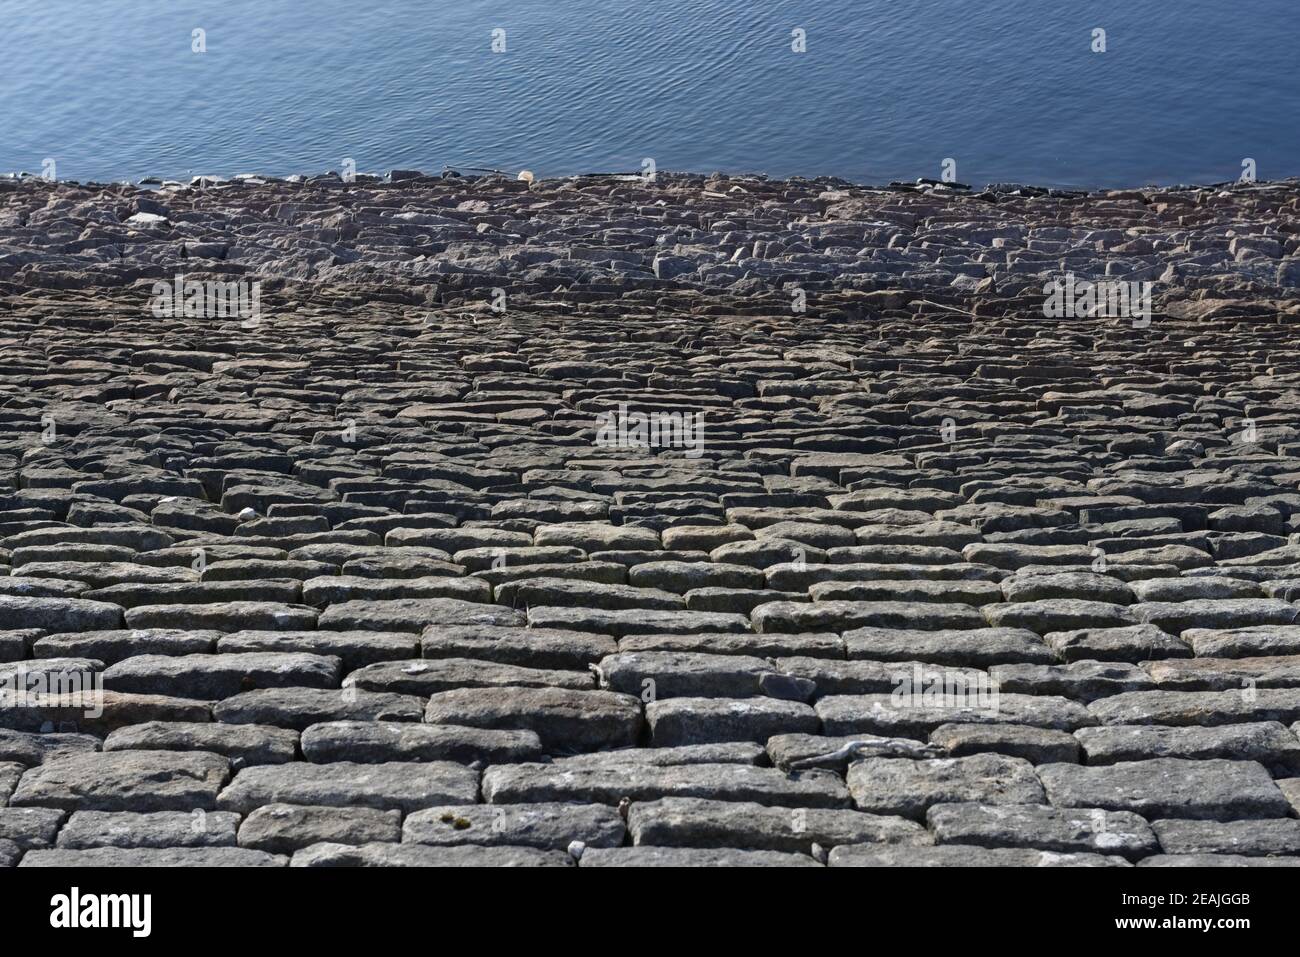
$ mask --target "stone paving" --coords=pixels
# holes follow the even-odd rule
[[[932,184],[870,190],[835,181],[672,176],[528,182],[396,174],[391,182],[331,178],[139,187],[0,182],[0,865],[467,866],[1151,866],[1300,864],[1300,339],[1300,183],[1078,194],[999,185],[979,192]],[[1069,274],[1081,281],[1152,283],[1150,314],[1044,317],[1045,285]],[[187,316],[193,283],[259,284],[255,314],[214,314],[211,293]]]

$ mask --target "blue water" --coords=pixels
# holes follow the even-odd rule
[[[539,177],[589,171],[637,171],[647,156],[661,169],[841,176],[864,183],[938,175],[950,157],[962,182],[1015,181],[1083,187],[1235,180],[1245,157],[1254,158],[1261,180],[1300,174],[1300,83],[1297,79],[1300,0],[700,0],[627,3],[622,0],[277,0],[0,0],[0,171],[40,171],[43,158],[55,158],[58,178],[86,181],[250,172],[281,174],[337,169],[350,156],[363,173],[409,166],[438,172],[444,163],[533,170]],[[807,53],[791,51],[793,28],[806,30]],[[191,52],[193,29],[206,30],[207,53]],[[1096,27],[1106,29],[1107,52],[1090,51]],[[506,52],[492,53],[492,29],[505,29]]]

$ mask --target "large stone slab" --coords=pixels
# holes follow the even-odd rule
[[[1090,867],[1129,866],[1123,857],[1083,853],[1064,853],[1033,849],[1011,848],[987,848],[963,845],[941,845],[933,847],[899,847],[875,845],[848,845],[831,849],[828,865],[834,867],[1045,867]]]
[[[824,772],[807,772],[789,776],[775,769],[736,764],[697,764],[662,766],[638,764],[612,764],[591,767],[538,764],[517,764],[490,767],[483,774],[483,799],[495,804],[581,802],[617,805],[623,798],[646,801],[666,797],[690,797],[753,802],[769,805],[800,807],[846,807],[849,793],[838,776]]]
[[[59,831],[57,847],[61,849],[80,850],[98,847],[143,848],[199,847],[235,846],[239,817],[233,813],[218,811],[160,811],[149,813],[92,811],[75,811]]]
[[[530,628],[568,630],[604,634],[619,638],[629,635],[659,634],[738,633],[749,631],[749,618],[739,614],[682,610],[635,609],[609,610],[535,605],[528,608],[527,621]]]
[[[69,813],[61,809],[29,807],[0,807],[0,841],[7,841],[20,850],[46,849],[54,846],[57,833]]]
[[[1300,719],[1300,689],[1260,689],[1249,688],[1236,691],[1204,692],[1161,690],[1129,692],[1097,700],[1088,705],[1089,712],[1103,725],[1146,724],[1184,726],[1190,725],[1209,726],[1249,722],[1274,721],[1289,724]]]
[[[584,853],[580,864],[584,867],[784,867],[820,866],[813,858],[800,854],[763,850],[749,850],[710,848],[647,847],[636,847],[606,849],[594,848]]]
[[[123,610],[120,606],[103,602],[70,598],[30,597],[0,595],[0,630],[15,629],[40,629],[48,633],[88,631],[121,628],[123,623]]]
[[[249,691],[221,701],[213,709],[213,716],[219,722],[231,724],[252,724],[287,728],[300,731],[316,723],[347,720],[396,721],[419,721],[423,711],[423,700],[417,696],[358,691],[354,689],[319,689],[294,687]]]
[[[493,805],[434,807],[408,814],[402,828],[402,839],[407,842],[441,846],[469,844],[536,847],[541,849],[566,850],[573,841],[580,841],[588,847],[616,847],[622,844],[627,830],[617,808],[597,804],[544,803],[539,804]]]
[[[478,772],[449,762],[363,764],[348,762],[337,762],[323,765],[297,762],[291,764],[253,767],[241,770],[217,798],[217,806],[245,815],[262,806],[278,803],[335,807],[356,806],[407,811],[438,805],[475,803],[478,795]]]
[[[246,654],[138,655],[113,664],[103,674],[104,687],[136,694],[162,694],[207,700],[221,699],[258,688],[284,688],[289,687],[326,688],[337,687],[341,678],[341,663],[337,658],[297,653],[244,653]]]
[[[1096,720],[1083,705],[1058,696],[987,693],[978,688],[969,694],[957,693],[927,697],[921,685],[916,683],[916,694],[907,693],[824,697],[814,705],[824,733],[830,735],[865,733],[892,736],[923,737],[943,724],[1014,724],[1068,731],[1091,724]]]
[[[818,601],[813,603],[790,602],[773,602],[755,607],[751,616],[756,630],[765,633],[799,632],[832,630],[842,632],[865,627],[922,630],[964,629],[981,628],[987,624],[980,612],[966,604],[941,602],[879,601]]]
[[[1038,770],[1049,802],[1058,807],[1080,807],[1135,812],[1149,818],[1180,818],[1222,820],[1287,817],[1291,807],[1262,765],[1255,762],[1213,759],[1201,760],[1162,758],[1097,767],[1063,764],[1043,765]]]
[[[299,735],[293,730],[266,726],[160,721],[151,721],[115,729],[103,742],[103,751],[143,750],[156,751],[204,751],[222,755],[228,759],[233,769],[260,764],[279,764],[295,760]]]
[[[597,667],[602,687],[636,696],[652,692],[656,700],[673,697],[704,697],[737,698],[761,694],[760,679],[773,671],[772,666],[761,658],[739,655],[715,655],[699,653],[661,651],[617,653],[601,659]]]
[[[890,662],[922,661],[930,664],[957,667],[985,668],[991,665],[1014,663],[1053,663],[1056,659],[1035,633],[1024,628],[988,628],[981,621],[977,626],[959,629],[939,629],[924,631],[913,628],[867,627],[850,629],[843,635],[848,658]]]
[[[869,814],[851,810],[792,807],[769,807],[751,802],[719,801],[695,798],[666,798],[662,800],[632,803],[628,816],[628,828],[635,844],[662,847],[727,847],[810,853],[814,843],[826,848],[842,844],[875,843],[928,844],[934,839],[918,824],[899,817]]]
[[[79,850],[60,849],[28,852],[20,862],[19,867],[55,867],[65,869],[116,867],[134,868],[139,867],[283,867],[289,864],[289,858],[249,849],[223,846],[218,847],[119,848],[107,847]]]
[[[415,843],[377,843],[358,846],[330,843],[318,843],[295,853],[291,862],[292,867],[491,867],[572,867],[575,862],[567,853],[526,847],[464,845],[441,847]]]
[[[74,656],[97,659],[111,665],[136,655],[179,655],[206,654],[214,651],[221,632],[213,631],[174,629],[123,629],[115,630],[50,634],[36,640],[32,647],[34,656],[42,658]]]
[[[410,659],[419,655],[420,644],[417,636],[408,633],[363,631],[276,631],[242,630],[221,636],[217,649],[220,653],[293,652],[340,658],[344,671],[351,671],[379,661]]]
[[[401,838],[401,813],[398,809],[383,810],[366,807],[309,806],[275,803],[260,807],[248,814],[238,828],[238,845],[275,854],[291,854],[298,850],[323,842],[354,845],[376,842],[398,842]]]
[[[940,844],[970,844],[985,847],[1031,848],[1060,853],[1094,853],[1122,856],[1134,861],[1159,851],[1160,845],[1146,820],[1134,813],[1096,809],[1066,809],[1040,805],[993,805],[963,803],[932,806],[927,813],[927,824]]]
[[[774,734],[816,732],[821,724],[817,712],[805,703],[767,698],[746,698],[742,699],[681,697],[652,702],[646,706],[646,719],[654,746],[669,747],[735,741],[764,742]]]
[[[921,820],[932,805],[959,803],[999,804],[1040,804],[1045,802],[1044,791],[1027,760],[998,755],[982,754],[963,758],[923,759],[889,758],[868,758],[849,765],[847,782],[855,806],[861,810]]]
[[[201,752],[179,753],[168,751],[124,751],[120,752],[77,754],[51,758],[39,767],[27,770],[10,800],[12,806],[38,806],[77,810],[119,811],[214,810],[218,793],[229,778],[230,770],[227,760],[219,755]]]
[[[308,606],[275,602],[245,601],[231,601],[202,604],[159,604],[134,607],[125,611],[125,625],[131,629],[159,629],[231,632],[250,629],[255,630],[288,631],[315,628],[317,620],[317,610]],[[119,623],[107,623],[94,626],[99,629],[122,627]]]
[[[90,734],[48,732],[44,733],[22,732],[0,727],[0,762],[13,762],[31,766],[40,764],[48,758],[68,754],[92,752],[100,749],[100,739]]]
[[[642,724],[641,703],[633,696],[604,691],[578,691],[556,688],[495,687],[448,691],[431,696],[424,714],[426,723],[503,730],[524,730],[536,733],[545,747],[566,751],[587,751],[629,746],[636,743]]]
[[[1250,722],[1209,727],[1191,726],[1125,725],[1080,728],[1074,734],[1086,754],[1088,765],[1108,765],[1120,762],[1161,758],[1207,759],[1218,758],[1255,761],[1285,774],[1300,774],[1300,741],[1280,722]]]
[[[429,625],[458,626],[517,626],[525,624],[525,617],[522,612],[498,606],[452,598],[403,599],[350,601],[329,606],[319,615],[319,626],[321,630],[399,632],[421,633]]]
[[[1152,826],[1164,853],[1180,855],[1223,854],[1257,857],[1283,855],[1295,857],[1300,864],[1300,820],[1286,819],[1247,820],[1226,822],[1170,819],[1153,821]]]
[[[353,687],[366,691],[428,696],[450,690],[483,687],[553,687],[587,691],[595,687],[595,677],[589,670],[573,671],[533,668],[465,658],[441,658],[380,662],[366,666],[351,673],[343,682],[343,687]]]
[[[425,628],[422,634],[421,653],[427,659],[458,658],[492,661],[525,667],[581,670],[618,650],[617,642],[611,636],[562,629],[491,626],[454,626],[435,625]]]

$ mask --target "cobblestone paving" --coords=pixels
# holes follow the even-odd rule
[[[528,183],[398,177],[400,182],[245,183],[200,189],[0,185],[0,865],[1089,866],[1300,864],[1300,339],[1300,188],[1296,183],[1080,195],[1029,190],[857,189],[841,183],[692,177]],[[1064,275],[1154,283],[1150,318],[1043,318],[1044,283]],[[260,315],[246,318],[161,312],[150,305],[179,272],[188,281],[262,282]]]

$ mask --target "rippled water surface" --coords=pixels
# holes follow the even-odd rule
[[[446,163],[534,170],[539,176],[639,168],[647,156],[661,169],[756,171],[779,175],[833,174],[864,182],[940,175],[944,158],[953,158],[961,182],[1015,181],[1087,186],[1220,181],[1238,177],[1244,157],[1254,158],[1261,179],[1300,174],[1300,82],[1297,77],[1300,0],[887,0],[701,0],[631,4],[614,0],[394,0],[369,4],[348,0],[53,0],[46,3],[0,2],[0,169],[37,171],[53,157],[59,178],[107,180],[159,175],[318,172],[353,158],[362,172],[409,166],[437,172]],[[1106,29],[1106,53],[1091,52],[1093,28]],[[191,52],[193,29],[206,30],[207,53]],[[807,53],[791,51],[793,29],[806,30]],[[506,51],[492,53],[492,30],[504,28]]]

